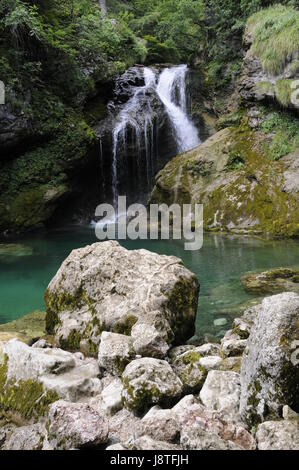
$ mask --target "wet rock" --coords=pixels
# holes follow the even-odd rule
[[[32,248],[29,246],[18,244],[9,243],[9,244],[0,243],[0,257],[14,256],[15,257],[31,256],[33,252]],[[3,261],[3,259],[0,260]]]
[[[143,435],[146,435],[157,441],[176,442],[178,441],[180,433],[180,428],[179,424],[176,419],[175,413],[169,409],[162,409],[156,406],[149,410],[149,412],[145,415],[141,421],[141,430]]]
[[[45,313],[43,312],[36,311],[11,322],[4,324],[0,324],[0,334],[10,334],[12,339],[13,337],[18,339],[23,342],[30,345],[38,339],[46,335],[45,324]]]
[[[246,275],[241,280],[244,287],[246,291],[260,295],[267,294],[273,294],[286,291],[289,292],[299,292],[299,269],[295,268],[279,268],[266,271],[261,273]]]
[[[299,426],[298,422],[294,421],[287,421],[267,421],[259,425],[257,429],[256,437],[258,445],[258,450],[299,450]]]
[[[47,433],[44,425],[38,423],[32,425],[20,427],[14,430],[10,436],[6,441],[2,449],[5,450],[21,450],[25,451],[34,450],[41,450],[43,447],[43,443]]]
[[[131,337],[114,333],[104,331],[101,336],[98,359],[99,359],[99,366],[105,369],[110,373],[117,376],[121,376],[122,373],[128,363],[134,358],[135,354],[133,347],[133,342]]]
[[[183,387],[184,393],[194,393],[200,391],[201,387],[202,387],[207,375],[207,369],[204,368],[201,363],[201,357],[195,348],[194,350],[184,352],[184,353],[176,357],[172,362],[172,366],[175,372],[183,383]]]
[[[184,267],[178,258],[162,256],[143,250],[129,251],[122,247],[115,241],[109,241],[92,245],[72,252],[64,262],[47,289],[45,297],[47,309],[46,319],[48,332],[53,332],[63,348],[79,351],[82,341],[88,342],[91,356],[98,350],[102,330],[131,335],[132,327],[140,321],[144,325],[144,320],[150,313],[157,312],[167,321],[167,329],[161,331],[161,341],[165,343],[165,333],[169,337],[169,326],[172,331],[171,340],[179,344],[194,334],[194,324],[197,308],[197,302],[199,287],[196,277]],[[153,342],[157,342],[157,333],[160,329],[155,328]]]
[[[240,410],[243,418],[251,425],[264,421],[269,415],[280,417],[283,405],[287,404],[295,411],[299,410],[299,366],[296,353],[298,343],[299,295],[294,293],[284,293],[265,298],[259,308],[259,313],[252,329],[242,361],[241,374],[241,401]]]
[[[288,211],[286,211],[286,198],[284,190],[284,180],[286,172],[288,181],[299,155],[289,155],[276,162],[274,176],[272,176],[273,165],[264,155],[263,146],[267,137],[260,133],[249,130],[244,133],[244,129],[241,125],[239,128],[231,127],[219,131],[198,147],[171,160],[157,175],[156,184],[151,194],[150,203],[158,203],[162,201],[169,205],[175,202],[181,204],[196,202],[204,205],[203,225],[206,231],[220,231],[241,234],[247,233],[252,234],[264,233],[291,237],[298,236],[298,193],[293,184],[293,189],[288,194],[287,203]],[[270,219],[264,219],[264,207],[270,207],[273,215]]]
[[[71,449],[79,449],[97,447],[107,442],[108,438],[108,423],[106,419],[101,416],[87,404],[79,403],[70,403],[60,400],[55,403],[50,407],[49,416],[49,443],[56,449],[66,450]]]
[[[217,318],[219,319],[215,319],[214,322],[213,321],[215,327],[219,327],[224,326],[227,324],[227,319],[225,318]]]
[[[132,361],[126,368],[123,374],[122,379],[124,389],[123,392],[123,398],[125,406],[130,410],[134,410],[139,412],[145,410],[154,404],[167,404],[178,398],[182,392],[183,386],[181,381],[166,361],[152,358],[143,358]]]
[[[200,392],[200,398],[203,404],[209,409],[221,412],[226,418],[234,422],[241,420],[239,416],[240,394],[240,376],[238,373],[229,371],[218,371],[214,370],[209,372],[206,380]]]

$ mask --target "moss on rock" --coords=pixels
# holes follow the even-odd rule
[[[60,398],[55,391],[44,390],[43,385],[33,380],[20,380],[16,382],[11,379],[7,381],[7,358],[2,358],[0,365],[0,412],[4,415],[8,413],[9,415],[14,414],[18,415],[27,420],[36,420],[48,413],[49,406]]]

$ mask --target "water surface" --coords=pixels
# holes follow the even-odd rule
[[[229,328],[231,321],[237,314],[239,305],[255,298],[246,293],[241,285],[240,278],[245,272],[262,270],[274,267],[299,265],[299,242],[293,241],[270,241],[253,238],[216,235],[205,235],[203,248],[197,252],[186,252],[182,241],[130,241],[120,242],[128,249],[144,248],[161,254],[174,255],[182,258],[186,266],[198,276],[201,284],[197,321],[197,334],[209,333],[215,335],[222,335],[224,330]],[[94,234],[94,230],[90,228],[71,227],[67,229],[54,231],[24,238],[15,242],[24,245],[22,249],[15,251],[13,246],[9,254],[0,249],[0,323],[4,323],[20,317],[35,310],[44,310],[43,294],[49,282],[72,249],[82,247],[97,241]],[[223,318],[228,319],[225,326],[214,327],[214,319]]]

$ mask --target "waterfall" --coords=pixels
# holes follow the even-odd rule
[[[192,149],[201,143],[198,135],[198,131],[190,119],[187,114],[186,84],[185,83],[187,69],[187,65],[181,65],[179,66],[165,69],[160,75],[157,87],[157,93],[163,103],[164,104],[170,119],[173,129],[175,138],[177,142],[179,152],[183,152]]]
[[[137,78],[144,80],[144,86],[132,86],[132,94],[117,116],[112,138],[112,183],[113,203],[116,208],[119,191],[119,169],[126,167],[126,158],[132,157],[129,139],[134,141],[134,154],[137,153],[135,162],[137,175],[136,184],[143,192],[150,191],[154,180],[158,155],[164,149],[159,149],[158,141],[159,127],[155,121],[155,113],[151,105],[154,94],[166,111],[170,123],[172,135],[177,148],[177,152],[183,152],[191,149],[200,144],[198,132],[188,115],[187,109],[186,78],[188,69],[185,64],[164,69],[160,74],[147,67],[136,69]],[[136,176],[128,173],[127,175],[131,180]],[[145,178],[147,188],[143,187]]]
[[[149,137],[148,133],[153,134],[152,111],[150,101],[146,99],[146,92],[150,87],[154,87],[156,83],[156,78],[154,72],[148,68],[144,68],[143,73],[145,85],[142,87],[136,87],[135,91],[118,116],[118,122],[113,132],[112,170],[113,203],[115,208],[116,206],[118,195],[118,156],[119,150],[126,151],[127,141],[127,134],[129,129],[134,130],[136,147],[138,150],[138,160],[141,159],[141,147],[144,142],[146,154],[147,174],[148,185],[150,184],[151,162],[153,157],[152,153],[153,149],[153,143]],[[137,166],[140,166],[140,161],[137,161]]]

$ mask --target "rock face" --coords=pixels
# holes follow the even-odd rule
[[[182,342],[193,334],[199,288],[198,282],[195,276],[183,266],[181,261],[174,257],[161,256],[144,250],[128,251],[120,246],[116,241],[95,244],[79,250],[74,250],[64,262],[46,291],[45,300],[47,309],[46,320],[48,333],[53,333],[63,348],[74,350],[82,348],[91,355],[96,355],[102,332],[107,331],[130,335],[133,327],[146,322],[148,315],[158,312],[163,320],[158,327],[153,319],[153,336],[143,338],[142,347],[138,341],[138,336],[135,329],[134,337],[138,352],[155,354],[154,342],[157,346],[157,334],[161,335],[161,345],[164,352],[166,339],[175,343]]]
[[[102,388],[99,378],[99,368],[95,359],[86,359],[62,350],[53,348],[33,348],[17,340],[12,340],[4,345],[3,350],[4,361],[0,366],[0,392],[2,396],[2,405],[5,410],[13,410],[19,413],[25,418],[37,418],[47,412],[49,404],[61,398],[70,401],[78,401],[100,393]]]
[[[140,412],[147,409],[153,404],[165,404],[170,403],[175,399],[179,397],[183,390],[183,386],[181,381],[166,361],[150,358],[143,358],[132,361],[126,368],[123,374],[122,379],[124,388],[123,393],[124,404],[129,409]]]
[[[240,411],[244,419],[251,425],[265,420],[269,416],[280,417],[283,405],[288,404],[294,411],[299,411],[299,376],[298,347],[299,341],[298,332],[299,310],[299,295],[294,293],[284,293],[271,297],[265,298],[259,308],[258,316],[252,329],[242,361],[241,374],[241,398]]]
[[[107,442],[108,436],[108,422],[94,410],[86,404],[78,403],[68,403],[61,400],[52,405],[49,412],[49,444],[58,449],[64,450],[97,447],[102,444]]]
[[[295,15],[299,15],[297,11],[293,10],[293,21],[286,22],[285,13],[291,14],[291,10],[280,5],[272,8],[273,12],[272,20],[268,18],[268,26],[267,23],[267,18],[264,12],[260,12],[255,15],[249,20],[244,36],[244,45],[248,50],[244,60],[241,80],[239,84],[239,93],[242,98],[247,101],[261,101],[274,100],[278,104],[287,108],[299,111],[298,92],[299,85],[298,81],[299,75],[298,70],[298,52],[294,53],[289,48],[284,57],[280,56],[279,44],[288,42],[287,36],[283,37],[283,33],[291,33],[291,29],[295,23]],[[272,38],[269,29],[264,37],[264,44],[268,43],[266,47],[262,48],[260,47],[261,38],[256,38],[262,27],[265,31],[272,22]],[[277,57],[277,61],[271,61],[269,53],[267,59],[264,53],[267,46],[272,50],[272,57]],[[273,17],[275,14],[276,30],[273,27]],[[280,33],[280,41],[278,39]]]
[[[260,294],[273,294],[281,292],[295,292],[299,293],[299,269],[295,268],[278,268],[267,271],[260,273],[255,274],[251,274],[244,276],[241,280],[245,290],[251,293]]]
[[[157,176],[156,183],[150,199],[151,203],[165,203],[169,205],[175,202],[181,204],[193,202],[204,204],[204,230],[209,231],[222,231],[236,233],[268,233],[272,235],[299,236],[299,199],[298,186],[292,184],[288,185],[289,191],[284,191],[284,185],[288,183],[291,170],[298,159],[298,153],[284,157],[274,162],[266,158],[263,150],[268,135],[251,131],[251,129],[237,128],[227,128],[218,132],[197,148],[174,158],[165,167]]]

